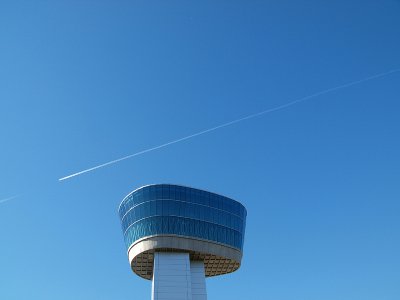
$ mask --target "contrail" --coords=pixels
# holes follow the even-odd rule
[[[266,114],[287,108],[294,105],[319,96],[366,82],[375,79],[386,76],[390,74],[395,73],[400,71],[400,69],[394,69],[387,72],[381,73],[374,75],[358,80],[347,83],[337,86],[321,91],[315,93],[292,101],[282,105],[278,106],[237,119],[190,135],[144,150],[95,166],[70,175],[63,177],[57,180],[62,181],[103,167],[137,156],[181,142],[228,126],[250,119]]]
[[[6,202],[17,198],[21,196],[22,195],[16,195],[11,197],[3,199],[0,200],[0,204]]]

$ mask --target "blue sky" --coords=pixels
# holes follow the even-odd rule
[[[400,67],[400,1],[390,1],[234,1],[0,1],[0,199],[21,195],[0,205],[0,299],[150,299],[150,284],[130,271],[116,209],[124,196],[135,188],[148,183],[176,183],[211,190],[239,200],[247,207],[248,215],[243,264],[237,273],[207,280],[208,299],[332,300],[361,299],[397,300],[400,296],[400,138],[399,100],[400,73],[395,73],[321,96],[283,110],[261,116],[61,182],[59,178],[90,167],[180,138],[330,88]]]

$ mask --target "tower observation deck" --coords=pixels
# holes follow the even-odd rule
[[[124,198],[119,207],[119,214],[128,256],[131,267],[134,273],[143,278],[152,280],[152,300],[175,299],[205,300],[206,296],[205,277],[221,275],[233,272],[239,268],[241,263],[247,210],[244,206],[235,200],[211,192],[183,186],[167,184],[155,184],[139,188],[131,192]]]

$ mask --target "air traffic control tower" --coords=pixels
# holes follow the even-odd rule
[[[152,300],[207,300],[205,278],[234,272],[240,267],[243,247],[246,217],[246,210],[244,206],[235,200],[207,191],[177,185],[163,184],[155,184],[138,188],[126,196],[120,204],[119,211],[125,243],[130,264],[134,273],[141,277],[152,281]]]

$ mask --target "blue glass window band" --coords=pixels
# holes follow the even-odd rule
[[[127,248],[138,240],[148,236],[167,234],[198,238],[224,244],[242,250],[244,237],[246,210],[242,204],[229,198],[205,191],[182,186],[161,184],[142,187],[129,194],[121,203],[119,210],[125,241]]]

